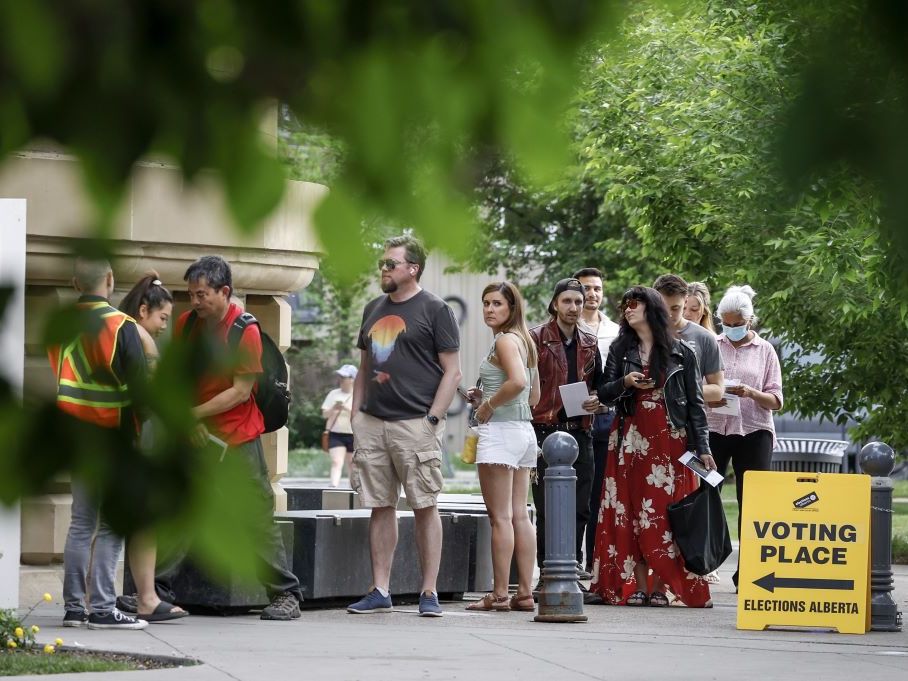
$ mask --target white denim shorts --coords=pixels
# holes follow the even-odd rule
[[[479,437],[476,458],[476,464],[496,464],[514,468],[536,468],[538,447],[535,433],[529,421],[495,421],[478,425],[475,429]]]

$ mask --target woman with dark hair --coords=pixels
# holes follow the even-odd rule
[[[636,286],[626,291],[622,299],[619,336],[611,345],[599,397],[603,403],[617,404],[616,426],[611,431],[590,590],[600,594],[606,603],[661,607],[669,605],[666,588],[690,607],[712,607],[706,579],[687,571],[669,526],[666,507],[696,489],[697,479],[678,459],[688,449],[695,450],[709,470],[716,467],[711,455],[702,394],[702,379],[694,351],[685,343],[674,338],[662,296],[652,288]]]
[[[537,448],[535,433],[531,424],[531,406],[538,402],[540,393],[536,347],[525,324],[522,296],[515,285],[507,281],[488,284],[482,295],[484,321],[494,334],[493,343],[479,370],[482,388],[472,388],[467,395],[476,408],[478,441],[476,459],[480,484],[490,521],[492,533],[493,592],[468,606],[466,610],[495,611],[533,611],[532,580],[536,548],[535,533],[527,512],[526,504],[530,485],[530,471],[536,466]],[[517,594],[508,599],[509,578],[512,557],[516,559],[518,578]]]
[[[119,309],[132,317],[138,324],[140,334],[147,359],[152,363],[157,359],[159,355],[157,346],[154,340],[167,328],[173,309],[173,297],[169,290],[164,287],[157,272],[151,271],[142,278],[124,297],[120,302]]]
[[[119,309],[133,318],[136,322],[149,370],[153,370],[160,356],[155,339],[167,328],[173,309],[173,295],[163,285],[157,272],[151,271],[135,284],[121,301]],[[153,622],[175,619],[187,616],[187,612],[178,607],[159,598],[155,588],[156,545],[153,537],[140,532],[129,539],[129,558],[130,570],[138,592],[135,596],[136,612],[139,619]],[[142,424],[141,441],[143,446],[150,446],[153,435],[151,421]],[[131,607],[132,599],[126,598],[119,601]]]

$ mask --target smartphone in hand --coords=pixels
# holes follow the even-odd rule
[[[457,391],[458,393],[464,400],[469,402],[469,398],[467,390],[461,386],[457,386]]]

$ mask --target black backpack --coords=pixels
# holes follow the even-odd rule
[[[251,324],[258,324],[262,343],[262,362],[263,373],[258,375],[254,392],[254,399],[263,416],[266,434],[275,431],[287,424],[291,399],[288,368],[283,356],[278,347],[267,333],[265,333],[258,321],[251,313],[245,312],[235,319],[228,332],[228,347],[231,352],[236,352],[245,329]],[[183,339],[187,340],[199,316],[193,310],[188,317],[183,328]]]

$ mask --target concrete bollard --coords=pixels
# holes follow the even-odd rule
[[[891,595],[893,588],[893,575],[891,566],[892,504],[893,484],[889,475],[893,469],[895,458],[892,448],[883,442],[871,442],[863,447],[859,455],[859,464],[862,471],[871,477],[871,631],[901,631],[902,625],[901,614]]]
[[[576,440],[566,432],[557,431],[546,437],[542,445],[543,455],[547,465],[544,481],[546,515],[545,520],[545,557],[542,574],[543,586],[538,595],[538,613],[533,620],[540,622],[586,622],[588,617],[583,614],[583,595],[577,583],[577,566],[575,553],[576,503],[575,490],[577,477],[573,465],[578,456],[579,450]]]

